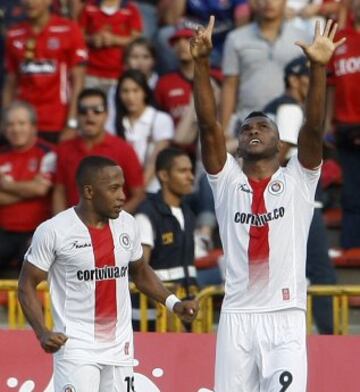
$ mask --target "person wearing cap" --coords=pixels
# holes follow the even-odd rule
[[[306,96],[309,88],[309,65],[306,57],[300,56],[291,61],[285,66],[284,73],[286,92],[272,101],[262,110],[277,123],[280,136],[282,143],[280,150],[280,162],[285,166],[290,158],[297,153],[298,136],[302,125],[304,121],[304,109]],[[306,271],[306,275],[311,284],[336,284],[336,275],[328,254],[328,242],[324,220],[322,214],[322,191],[321,184],[319,181],[315,196],[315,207],[314,214],[310,228],[307,246]],[[316,326],[320,334],[333,334],[333,318],[332,301],[331,297],[315,297],[313,300],[313,311]]]

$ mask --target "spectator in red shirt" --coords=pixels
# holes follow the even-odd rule
[[[49,218],[51,205],[49,193],[52,183],[56,157],[51,145],[37,138],[36,114],[33,108],[27,103],[14,101],[5,112],[5,135],[9,144],[0,151],[0,268],[13,261],[21,262],[34,230],[41,222]]]
[[[23,1],[27,17],[25,21],[8,30],[6,45],[6,68],[7,72],[3,94],[3,106],[7,106],[16,98],[26,101],[32,104],[36,110],[38,118],[38,129],[41,137],[53,142],[57,141],[61,133],[62,138],[73,136],[75,124],[77,95],[83,86],[84,69],[83,65],[87,58],[87,52],[82,34],[78,26],[72,21],[50,14],[48,0]],[[71,86],[71,93],[68,97],[68,91]]]
[[[123,5],[123,0],[102,0],[99,6],[93,5],[87,5],[82,12],[79,20],[84,32],[89,49],[89,60],[87,68],[85,85],[88,87],[99,87],[106,91],[112,86],[116,84],[118,78],[122,73],[124,65],[123,57],[125,47],[134,39],[139,36],[142,30],[142,24],[141,15],[136,5],[130,2]]]
[[[105,93],[100,89],[84,89],[80,94],[78,98],[78,118],[80,135],[74,139],[63,142],[58,147],[58,159],[54,191],[53,196],[53,212],[57,213],[77,203],[79,199],[75,176],[76,171],[80,162],[85,156],[96,155],[104,156],[113,160],[119,164],[123,170],[125,181],[125,185],[124,190],[127,197],[127,201],[124,207],[126,211],[132,213],[144,197],[143,179],[143,175],[141,166],[135,152],[131,146],[123,140],[106,132],[104,127],[107,119],[107,102]]]
[[[343,216],[341,231],[341,246],[345,248],[360,247],[360,200],[359,196],[360,182],[360,0],[352,0],[352,6],[354,18],[353,25],[339,31],[338,38],[346,37],[346,43],[337,49],[333,56],[330,68],[326,125],[329,135],[334,125],[335,137],[340,162],[343,172],[342,200]]]

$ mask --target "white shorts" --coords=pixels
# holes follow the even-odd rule
[[[221,313],[217,337],[215,375],[215,392],[306,392],[307,373],[306,328],[305,311],[296,309],[287,310],[264,313]]]
[[[133,367],[128,367],[83,363],[77,360],[69,360],[61,358],[58,359],[54,358],[54,392],[135,392],[134,384]]]

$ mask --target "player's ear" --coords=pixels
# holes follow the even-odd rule
[[[82,189],[83,193],[83,198],[87,200],[91,200],[93,197],[94,191],[92,185],[84,185]]]
[[[160,170],[157,172],[157,176],[159,180],[162,183],[164,183],[168,182],[168,178],[169,178],[168,172],[165,170]]]

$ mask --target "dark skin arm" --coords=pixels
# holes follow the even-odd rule
[[[18,287],[18,298],[26,318],[33,329],[44,351],[48,353],[53,353],[59,350],[64,345],[68,338],[62,333],[50,331],[45,325],[41,303],[38,297],[36,288],[39,283],[47,279],[47,273],[24,260],[19,278]]]
[[[212,47],[211,37],[214,26],[215,18],[211,16],[208,26],[204,29],[198,29],[195,35],[190,42],[191,53],[194,60],[194,102],[200,130],[200,139],[202,151],[202,158],[204,166],[207,172],[211,174],[215,174],[221,171],[226,161],[226,142],[224,132],[220,124],[217,120],[215,99],[210,80],[210,67],[209,58]]]
[[[316,25],[314,39],[311,44],[306,44],[302,42],[295,43],[302,48],[310,63],[310,78],[309,89],[306,101],[305,110],[305,121],[299,133],[298,146],[298,156],[299,160],[304,167],[310,169],[316,168],[320,165],[322,158],[322,150],[324,131],[324,121],[326,93],[326,66],[337,47],[341,45],[345,42],[345,38],[334,43],[334,39],[338,25],[329,19],[326,25],[323,33],[321,35],[319,21]]]
[[[164,304],[167,297],[172,294],[163,284],[146,261],[143,258],[129,264],[129,270],[131,279],[139,290],[153,300]],[[174,313],[182,320],[186,322],[192,322],[196,317],[198,310],[198,302],[195,300],[185,300],[175,304],[174,309]]]

